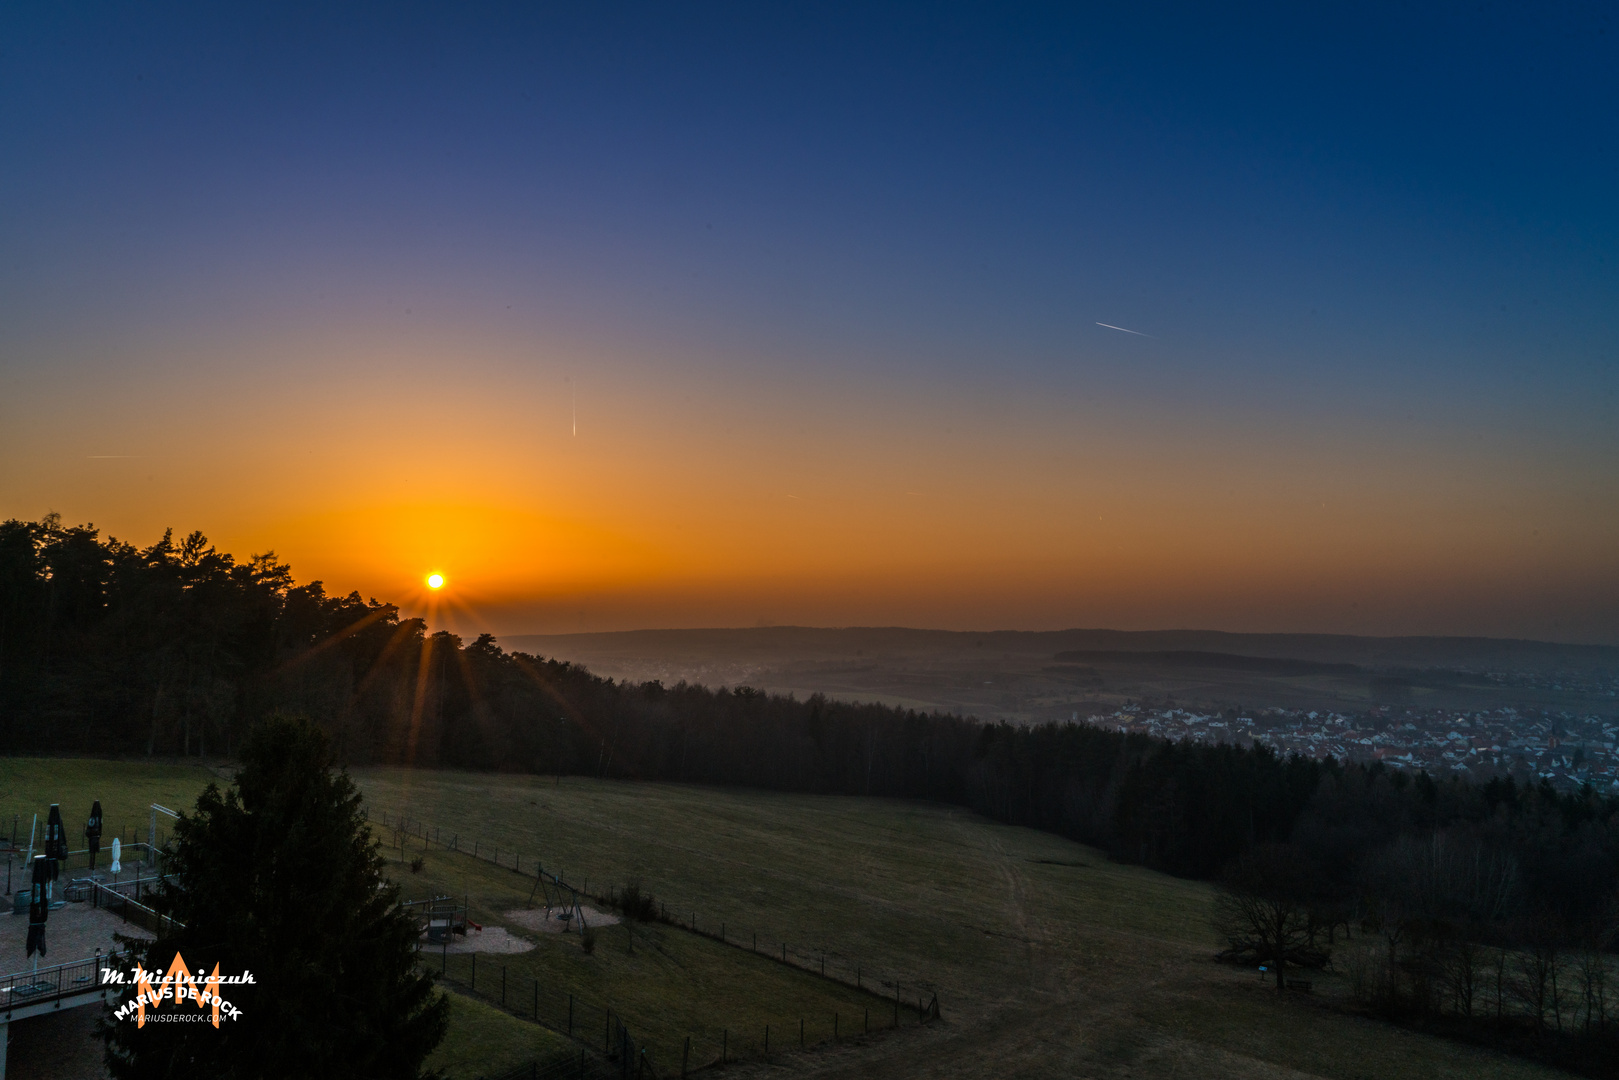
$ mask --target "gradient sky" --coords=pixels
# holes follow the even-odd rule
[[[51,510],[140,544],[196,527],[237,555],[273,548],[299,576],[419,607],[429,570],[450,577],[441,614],[461,630],[514,632],[770,623],[1005,628],[1092,626],[1479,634],[1619,643],[1619,20],[1610,4],[1476,4],[1103,6],[431,5],[9,4],[0,14],[0,516],[36,518]]]

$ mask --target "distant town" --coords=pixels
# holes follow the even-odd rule
[[[1619,757],[1615,753],[1619,718],[1508,708],[1471,712],[1448,710],[1419,711],[1382,706],[1358,714],[1280,709],[1210,712],[1127,704],[1114,713],[1088,716],[1091,725],[1115,730],[1211,744],[1265,745],[1280,753],[1358,762],[1380,761],[1391,767],[1441,774],[1458,773],[1480,782],[1495,776],[1511,776],[1521,782],[1547,780],[1562,790],[1588,784],[1604,794],[1619,792]]]

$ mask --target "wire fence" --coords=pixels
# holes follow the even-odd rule
[[[913,1009],[923,1021],[939,1017],[938,986],[930,980],[914,976],[907,977],[871,966],[866,959],[824,943],[800,944],[754,928],[739,928],[722,919],[703,919],[697,910],[660,903],[658,911],[659,921],[851,987],[896,1002],[896,1010]],[[598,879],[599,892],[591,892],[588,878],[581,877],[576,886],[567,881],[560,870],[547,871],[539,858],[489,844],[478,837],[464,837],[403,815],[383,811],[381,822],[403,854],[409,840],[420,841],[424,851],[434,845],[531,877],[544,880],[613,908],[618,900],[615,887]]]
[[[506,967],[486,960],[480,966],[478,953],[441,955],[435,964],[428,949],[419,956],[422,965],[438,972],[440,979],[513,1015],[549,1028],[575,1041],[580,1047],[577,1059],[535,1062],[521,1068],[553,1070],[557,1074],[601,1078],[628,1075],[651,1077],[667,1076],[667,1069],[657,1069],[652,1052],[613,1009],[531,978],[510,977]]]
[[[744,1059],[759,1058],[938,1019],[941,1011],[935,986],[919,979],[908,984],[830,948],[806,949],[750,931],[745,936],[733,931],[723,919],[705,925],[696,911],[674,910],[660,904],[658,921],[869,994],[872,1002],[857,1013],[797,1017],[795,1023],[757,1025],[757,1030],[717,1025],[682,1037],[678,1048],[637,1039],[616,1009],[534,976],[511,973],[506,966],[479,954],[441,951],[436,958],[430,943],[419,953],[419,962],[437,971],[441,979],[504,1010],[564,1034],[599,1053],[609,1076],[671,1077]],[[490,863],[535,881],[615,907],[620,899],[612,885],[592,894],[584,877],[575,888],[559,873],[546,870],[540,860],[472,838],[469,845],[461,836],[385,811],[381,822],[402,854],[415,841]],[[445,921],[445,934],[467,911],[450,897],[415,902],[423,919]],[[557,1062],[531,1064],[490,1080],[529,1075],[576,1075],[589,1068],[588,1056],[572,1063],[573,1073]]]
[[[896,999],[877,1002],[858,1013],[799,1017],[796,1023],[762,1024],[755,1029],[722,1027],[684,1036],[677,1045],[657,1045],[653,1039],[638,1039],[616,1009],[535,977],[514,974],[507,967],[477,953],[442,953],[435,958],[430,947],[418,954],[420,963],[460,990],[514,1015],[566,1035],[599,1056],[595,1074],[587,1071],[588,1058],[582,1056],[575,1069],[582,1074],[596,1076],[673,1077],[750,1058],[762,1058],[934,1019],[938,1013],[925,1002],[918,1006]],[[553,1062],[544,1067],[562,1069]]]

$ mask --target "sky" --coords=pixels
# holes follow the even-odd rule
[[[271,549],[302,579],[395,602],[467,634],[782,624],[1044,629],[1090,627],[1479,635],[1619,643],[1619,20],[1609,4],[1398,5],[587,5],[9,4],[0,21],[0,519],[58,514],[140,545],[195,528],[238,557]]]

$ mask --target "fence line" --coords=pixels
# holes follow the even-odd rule
[[[922,1021],[939,1018],[940,1012],[936,983],[919,977],[905,983],[899,976],[872,970],[858,960],[824,947],[808,949],[794,948],[786,940],[765,938],[766,947],[761,949],[759,932],[750,929],[748,938],[730,934],[726,920],[711,920],[705,927],[693,909],[688,920],[680,918],[687,909],[678,909],[670,914],[666,903],[660,906],[659,920],[691,932],[885,999],[893,997],[896,1010],[914,1008]],[[522,855],[514,849],[504,849],[511,862],[501,862],[501,848],[484,844],[480,838],[470,837],[472,846],[469,850],[456,832],[446,839],[440,828],[383,810],[383,828],[391,830],[402,853],[406,836],[421,840],[424,852],[432,844],[522,874]],[[539,858],[530,858],[534,876],[552,881],[558,886],[612,907],[618,904],[611,884],[605,894],[590,892],[586,878],[578,888],[564,880],[560,873],[545,871]],[[908,1000],[907,987],[917,996],[914,1004]]]
[[[597,1003],[533,976],[510,977],[507,966],[477,953],[442,953],[435,959],[429,946],[418,953],[418,964],[438,973],[440,979],[518,1018],[537,1023],[566,1036],[600,1056],[591,1077],[682,1077],[699,1070],[824,1043],[841,1041],[900,1026],[901,1012],[910,1015],[912,1005],[894,1006],[891,1023],[870,1008],[846,1019],[839,1013],[814,1019],[800,1016],[795,1033],[791,1027],[773,1030],[768,1022],[754,1033],[720,1026],[718,1036],[687,1034],[678,1047],[666,1045],[659,1050],[647,1039],[638,1039],[611,1006]],[[512,1076],[525,1076],[521,1068],[545,1069],[559,1066],[537,1063],[510,1071]],[[916,1022],[925,1023],[938,1014],[923,1007]],[[576,1064],[556,1075],[573,1077],[582,1066]]]
[[[100,850],[93,863],[88,848],[70,850],[65,859],[59,860],[60,869],[65,871],[74,868],[72,864],[83,857],[79,869],[100,871],[111,864],[111,841],[116,838],[122,841],[122,859],[127,862],[134,861],[139,848],[140,862],[143,866],[154,861],[154,844],[138,839],[142,830],[136,827],[129,827],[119,832],[104,831]],[[26,838],[19,842],[0,835],[0,852],[6,856],[7,871],[4,885],[5,895],[11,895],[18,885],[27,888],[29,883],[24,877],[28,871],[23,864],[28,848]],[[33,854],[39,855],[44,853],[43,829],[33,844]],[[159,855],[168,838],[159,829],[155,853]]]
[[[121,882],[109,885],[94,881],[88,881],[92,907],[121,912],[124,923],[132,922],[160,936],[165,928],[177,927],[184,929],[185,924],[120,891],[120,887],[126,887],[131,883]],[[137,897],[140,881],[153,879],[136,879]]]
[[[632,1076],[656,1079],[661,1075],[645,1042],[633,1035],[621,1016],[609,1006],[596,1004],[530,977],[525,987],[507,978],[506,966],[485,961],[482,988],[479,984],[478,953],[467,953],[443,954],[435,965],[429,948],[418,953],[418,963],[430,970],[436,968],[441,981],[451,983],[510,1014],[566,1035],[582,1047],[578,1061],[535,1062],[510,1071],[511,1076],[525,1076],[534,1071],[557,1070],[556,1075],[601,1078]]]

